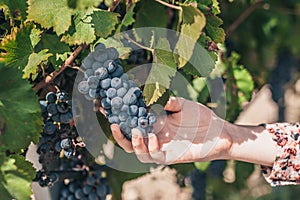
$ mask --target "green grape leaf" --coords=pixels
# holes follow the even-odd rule
[[[5,92],[0,93],[0,100],[3,104],[0,108],[1,133],[0,138],[0,149],[8,149],[13,152],[22,149],[27,148],[31,141],[35,143],[37,142],[39,137],[39,133],[42,129],[42,122],[40,114],[40,109],[38,99],[27,80],[21,79],[22,74],[21,70],[14,68],[0,67],[0,78],[1,82],[0,86],[0,90]]]
[[[136,4],[133,4],[127,12],[124,17],[121,23],[122,26],[128,27],[128,26],[133,24],[135,22],[134,13],[135,15],[134,9]]]
[[[203,46],[197,43],[198,44],[194,47],[194,51],[192,55],[192,56],[189,61],[183,68],[184,71],[188,74],[195,75],[200,77],[202,76],[207,77],[214,68],[215,66],[215,62],[210,55],[206,49],[202,47]]]
[[[70,46],[65,43],[60,41],[60,38],[55,34],[49,34],[43,33],[45,34],[42,34],[40,42],[36,45],[35,50],[40,51],[44,49],[48,49],[50,51],[47,51],[53,55],[49,57],[48,61],[54,66],[60,66],[63,62],[65,60],[63,56],[62,58],[62,55],[71,53]]]
[[[32,21],[33,21],[48,29],[53,27],[54,31],[59,35],[63,34],[71,25],[71,19],[73,12],[73,11],[68,5],[68,0],[53,0],[49,1],[39,0],[28,0],[28,13],[27,20]]]
[[[29,57],[28,62],[24,69],[23,70],[24,73],[22,77],[23,78],[25,79],[30,78],[31,73],[33,75],[35,75],[37,72],[38,66],[43,62],[48,60],[49,57],[53,55],[50,53],[48,53],[48,49],[44,49],[37,53],[32,53]]]
[[[97,36],[105,38],[110,35],[113,30],[115,30],[115,26],[119,23],[118,18],[120,15],[117,13],[109,12],[102,10],[98,9],[93,12],[91,16],[92,16],[92,22],[94,26],[93,26],[95,30],[95,33]]]
[[[11,197],[18,200],[29,199],[32,194],[31,185],[32,180],[35,175],[35,171],[30,162],[26,161],[24,156],[20,156],[16,155],[10,157],[6,157],[0,154],[0,175],[1,179],[0,184],[0,190],[1,194],[0,195],[1,199],[11,199]]]
[[[20,29],[15,28],[13,29],[11,34],[6,36],[2,41],[0,49],[1,49],[5,52],[2,52],[0,57],[4,60],[1,61],[5,62],[8,67],[14,67],[18,68],[20,67],[22,68],[27,64],[29,55],[33,52],[33,48],[32,43],[30,36],[33,30],[33,26],[27,26]]]
[[[62,38],[63,41],[71,45],[79,45],[84,43],[89,44],[93,42],[96,39],[95,32],[94,28],[93,28],[91,23],[92,19],[91,15],[93,12],[93,8],[92,10],[91,8],[86,11],[78,11],[75,13],[75,17],[73,21],[72,25],[68,31]]]
[[[0,0],[0,8],[3,9],[4,13],[6,18],[20,19],[23,21],[25,21],[27,13],[26,14],[27,6],[26,0]]]
[[[191,6],[187,6],[183,5],[181,14],[179,16],[182,22],[180,29],[181,33],[175,48],[178,55],[178,60],[179,68],[183,67],[188,61],[192,56],[194,51],[194,48],[201,34],[204,27],[205,27],[206,21],[205,15],[197,8]]]
[[[206,28],[207,35],[215,42],[218,43],[223,43],[225,39],[225,33],[223,28],[219,27],[219,26],[223,24],[223,20],[218,17],[213,15],[211,15],[207,17],[207,24],[205,28]]]
[[[151,48],[152,43],[151,42],[153,38],[153,34],[157,31],[151,31],[150,27],[156,27],[156,28],[160,27],[165,28],[167,25],[167,17],[168,17],[164,6],[163,5],[151,0],[145,0],[139,2],[136,7],[136,13],[135,22],[133,26],[136,29],[134,30],[135,36],[137,40],[138,41],[142,43],[146,46]],[[148,27],[147,29],[143,29],[144,27]],[[162,33],[159,37],[163,37]],[[151,11],[148,9],[151,8]]]
[[[222,13],[221,12],[218,0],[212,0],[212,13],[215,15]]]
[[[175,76],[176,72],[176,65],[173,53],[170,48],[170,44],[166,38],[160,38],[157,43],[153,52],[153,61],[152,66],[147,78],[144,89],[143,93],[145,97],[146,105],[150,105],[154,103],[165,93],[167,88],[169,88],[171,82],[171,78]]]

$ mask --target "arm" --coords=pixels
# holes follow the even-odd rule
[[[266,129],[262,126],[245,126],[235,125],[225,121],[216,116],[211,110],[201,104],[180,98],[171,98],[164,109],[173,113],[159,119],[155,128],[155,134],[150,134],[148,138],[143,138],[138,129],[133,129],[133,134],[132,141],[128,141],[121,133],[117,125],[111,125],[112,133],[119,145],[128,152],[134,152],[141,162],[154,162],[164,164],[201,161],[205,161],[221,159],[230,159],[237,160],[270,166],[273,164],[276,154],[276,144]]]

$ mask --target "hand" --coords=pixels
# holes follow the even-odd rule
[[[117,142],[125,151],[130,153],[134,152],[141,162],[153,162],[161,164],[169,164],[185,162],[205,161],[217,159],[226,159],[231,146],[231,139],[229,135],[223,127],[226,122],[214,114],[213,111],[201,104],[180,98],[171,97],[164,109],[169,112],[165,115],[159,116],[157,121],[154,126],[154,133],[149,133],[147,139],[143,137],[141,132],[137,129],[132,129],[132,141],[127,140],[121,132],[117,124],[112,124],[111,126],[112,134]]]

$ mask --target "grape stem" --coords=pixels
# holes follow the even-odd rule
[[[113,3],[112,7],[108,8],[108,11],[113,12],[119,4],[121,1],[122,0],[114,0]]]
[[[157,2],[170,8],[177,10],[182,11],[182,8],[179,6],[175,6],[177,5],[170,4],[161,0],[156,0]]]
[[[149,51],[153,53],[154,53],[154,49],[144,46],[141,44],[135,41],[126,34],[124,34],[124,37],[137,46],[141,48]]]
[[[89,46],[85,44],[81,44],[81,45],[77,47],[73,53],[68,57],[58,71],[55,71],[46,76],[44,79],[35,86],[34,85],[34,90],[38,91],[39,90],[44,87],[49,85],[57,76],[63,72],[66,68],[71,67],[72,64],[76,58],[80,53],[82,50],[88,47]]]

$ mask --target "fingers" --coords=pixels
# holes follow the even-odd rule
[[[163,151],[160,150],[158,139],[156,135],[152,133],[148,134],[148,145],[149,153],[154,162],[159,163],[164,163],[165,159],[165,155]]]
[[[112,134],[116,141],[126,152],[130,153],[134,152],[131,142],[128,140],[126,138],[121,132],[117,124],[111,124],[110,129],[111,127]]]
[[[133,149],[138,159],[142,162],[147,163],[149,162],[153,162],[151,156],[150,157],[148,149],[144,141],[143,135],[142,134],[138,129],[134,128],[133,130],[132,128],[132,143]]]
[[[168,102],[166,104],[164,108],[167,111],[175,112],[179,112],[181,110],[183,102],[186,101],[182,98],[174,97],[170,97]]]

